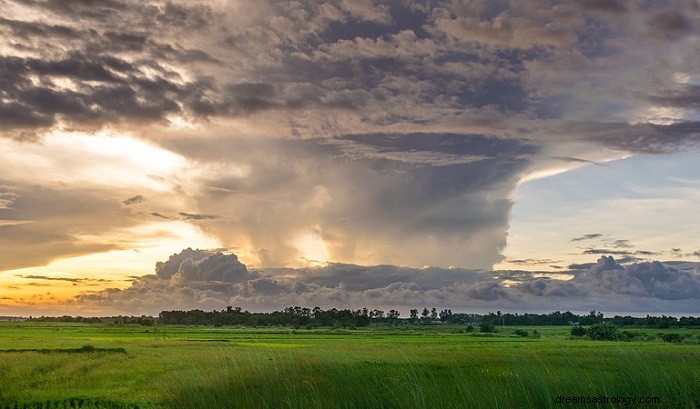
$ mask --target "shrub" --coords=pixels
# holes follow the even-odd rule
[[[514,329],[514,334],[521,337],[527,337],[529,334],[530,333],[526,330],[520,329],[516,329],[515,331]]]
[[[488,321],[482,321],[479,325],[480,332],[485,333],[492,333],[496,332],[496,327],[492,322]]]
[[[93,352],[97,349],[92,345],[90,344],[86,344],[84,345],[77,350],[80,352]]]
[[[602,324],[597,324],[593,325],[588,328],[587,333],[588,337],[594,340],[618,340],[619,336],[617,327],[611,324],[604,323]]]
[[[638,338],[640,335],[639,333],[631,331],[622,331],[619,335],[619,339],[625,341],[631,341]]]
[[[571,327],[570,334],[573,336],[581,337],[587,334],[587,331],[585,327],[578,325]]]
[[[473,332],[475,328],[474,327],[472,324],[468,324],[466,328],[466,332]]]
[[[683,337],[681,334],[675,333],[669,333],[667,334],[660,334],[660,338],[665,342],[680,343],[683,341]]]

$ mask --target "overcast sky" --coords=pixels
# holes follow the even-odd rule
[[[272,309],[292,305],[395,307],[445,306],[458,310],[540,310],[563,309],[700,314],[700,166],[700,3],[696,0],[644,1],[607,0],[417,1],[340,0],[262,1],[0,0],[0,314],[83,313],[152,313],[171,308],[222,308],[233,303],[249,309]]]

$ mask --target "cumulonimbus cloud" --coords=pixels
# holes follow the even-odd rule
[[[0,57],[0,139],[36,143],[57,130],[93,133],[104,128],[127,132],[177,154],[189,165],[174,175],[145,175],[165,182],[161,192],[139,190],[149,201],[137,201],[132,189],[94,207],[94,217],[65,217],[66,225],[54,225],[51,232],[94,230],[87,224],[110,217],[114,224],[185,221],[206,230],[226,247],[247,247],[240,256],[260,267],[293,265],[318,253],[328,260],[347,263],[452,266],[490,268],[503,258],[513,194],[518,182],[537,171],[618,157],[627,153],[663,153],[700,142],[695,78],[700,56],[696,40],[700,14],[692,1],[644,2],[581,0],[546,2],[450,2],[304,1],[209,2],[112,0],[96,3],[56,1],[26,2],[12,0],[0,3],[0,35],[5,39]],[[19,228],[16,220],[2,222],[18,241],[41,236],[31,228],[58,222],[37,209],[41,200],[31,190],[17,193],[25,206],[35,208]],[[36,258],[41,262],[100,249],[67,236],[56,247],[44,236],[30,252],[53,254]],[[115,194],[103,186],[101,192],[81,192],[84,197]],[[50,182],[45,174],[33,183],[47,189]],[[166,203],[156,199],[164,189],[173,194]],[[8,200],[0,197],[0,210]]]

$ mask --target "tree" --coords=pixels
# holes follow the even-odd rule
[[[427,319],[430,313],[430,311],[426,308],[424,308],[421,314],[423,320]]]
[[[438,316],[438,315],[437,311],[435,307],[433,307],[430,314],[431,320],[437,320]]]
[[[483,321],[479,324],[480,332],[485,333],[491,333],[496,332],[496,328],[494,324],[490,321]]]
[[[442,310],[439,315],[441,321],[448,321],[452,316],[453,315],[451,309],[444,309],[446,310]]]
[[[578,325],[571,327],[570,333],[573,337],[574,336],[580,337],[586,335],[587,331],[585,327]]]
[[[617,340],[619,335],[617,327],[611,324],[604,323],[602,324],[595,324],[588,328],[587,333],[588,337],[595,340]]]
[[[418,310],[416,309],[411,309],[410,312],[410,319],[413,320],[417,320],[418,318]]]

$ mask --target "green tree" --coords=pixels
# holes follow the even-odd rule
[[[496,332],[496,326],[490,321],[482,321],[479,325],[480,332],[485,333],[492,333]]]
[[[588,337],[595,340],[617,340],[619,335],[617,327],[611,324],[604,323],[602,324],[597,324],[593,325],[588,328],[587,333]]]
[[[585,327],[578,325],[571,327],[570,334],[573,336],[581,337],[587,334],[587,331]]]

